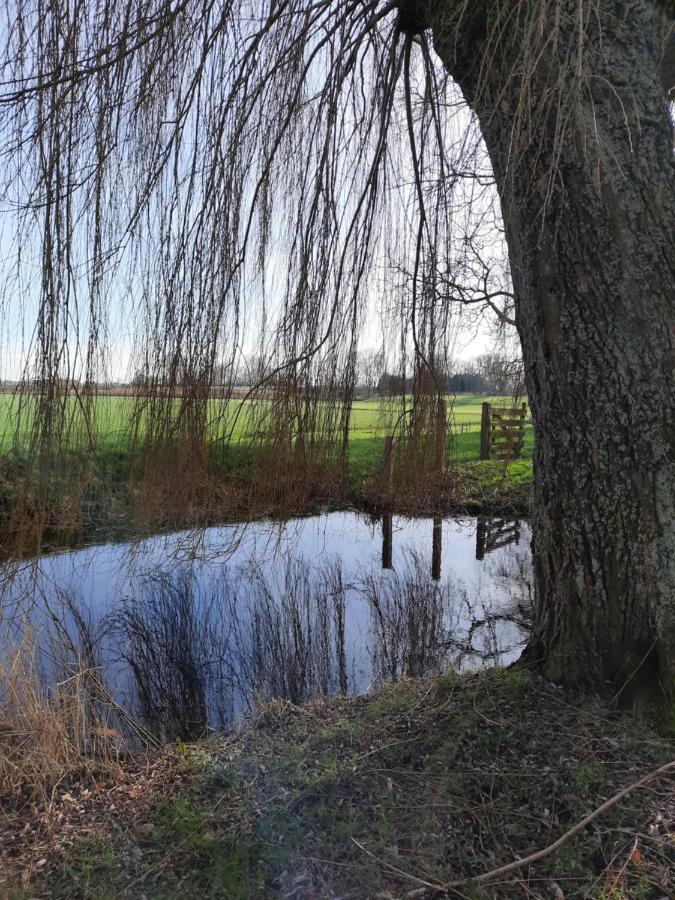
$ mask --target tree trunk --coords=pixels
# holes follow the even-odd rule
[[[550,679],[626,696],[638,689],[675,688],[675,448],[673,287],[675,283],[675,200],[671,129],[661,75],[667,29],[665,6],[656,0],[539,0],[463,4],[459,17],[451,0],[433,0],[430,13],[435,49],[478,115],[500,191],[516,298],[516,313],[536,434],[533,534],[537,621],[525,658],[539,663]]]

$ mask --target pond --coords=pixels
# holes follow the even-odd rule
[[[523,648],[532,614],[530,535],[528,523],[503,519],[370,517],[354,512],[336,512],[278,523],[267,521],[152,537],[136,543],[102,545],[5,564],[0,569],[3,654],[29,633],[39,652],[40,677],[48,684],[59,684],[79,672],[93,673],[102,696],[140,720],[159,739],[195,737],[226,725],[271,697],[300,702],[321,695],[361,693],[388,681],[452,669],[462,671],[515,661]]]

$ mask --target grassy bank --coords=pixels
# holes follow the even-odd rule
[[[675,866],[675,778],[672,770],[622,798],[538,861],[482,882],[477,877],[550,845],[616,793],[674,757],[673,744],[627,714],[564,693],[519,670],[495,670],[461,678],[450,675],[428,681],[405,681],[371,696],[314,703],[303,708],[280,702],[271,704],[239,733],[162,752],[112,782],[57,785],[51,803],[4,817],[0,891],[11,897],[376,898],[437,896],[559,898],[565,897],[656,898],[671,896]]]
[[[130,397],[101,396],[93,401],[91,427],[85,427],[81,407],[73,397],[65,401],[65,411],[58,417],[68,423],[66,434],[74,452],[93,443],[95,465],[102,478],[126,477],[135,439],[141,447],[144,433],[133,418],[136,401]],[[355,401],[351,409],[348,456],[348,475],[353,489],[357,490],[362,482],[382,468],[385,436],[400,417],[400,401],[396,398],[387,401],[375,398]],[[228,401],[210,400],[209,405],[209,439],[212,443],[212,453],[217,466],[230,473],[245,469],[250,458],[247,448],[252,438],[254,408],[260,410],[249,401]],[[509,399],[471,395],[448,397],[447,460],[453,468],[477,463],[479,459],[481,412],[482,403],[511,404]],[[0,456],[25,459],[29,453],[35,398],[0,393]],[[531,459],[534,439],[532,426],[527,426],[522,461]]]
[[[392,411],[378,400],[356,401],[352,414],[346,471],[310,458],[303,462],[281,459],[279,453],[251,446],[242,428],[223,444],[223,423],[232,413],[232,402],[210,401],[214,408],[225,407],[223,415],[213,414],[213,447],[206,460],[196,460],[194,448],[179,447],[146,457],[141,434],[139,443],[132,443],[128,426],[134,399],[126,397],[97,397],[93,453],[77,436],[77,426],[69,433],[73,440],[53,462],[45,481],[37,472],[29,451],[30,399],[22,414],[23,432],[16,430],[17,398],[0,394],[0,530],[26,532],[18,537],[28,552],[46,538],[48,545],[68,545],[166,528],[208,524],[234,518],[313,513],[320,509],[353,506],[376,512],[384,506],[403,512],[431,514],[511,508],[523,514],[528,510],[532,480],[533,429],[527,427],[523,457],[512,462],[479,461],[481,396],[454,397],[447,441],[448,470],[442,475],[408,470],[410,461],[403,449],[398,452],[393,487],[383,481],[384,446]]]

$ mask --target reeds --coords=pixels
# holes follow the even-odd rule
[[[27,797],[47,799],[56,786],[87,774],[93,776],[102,769],[109,770],[118,765],[126,744],[118,726],[119,711],[102,684],[100,673],[76,661],[69,676],[56,681],[46,679],[39,641],[34,630],[28,627],[14,645],[5,645],[0,656],[0,796],[18,801]]]

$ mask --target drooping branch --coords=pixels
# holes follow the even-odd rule
[[[390,1],[238,4],[226,0],[168,4],[154,0],[113,5],[107,0],[65,8],[56,0],[41,6],[32,0],[13,0],[4,10],[7,39],[2,59],[0,102],[5,114],[1,148],[7,161],[2,197],[12,198],[9,225],[21,247],[16,276],[6,279],[5,303],[14,342],[19,331],[16,287],[37,311],[35,336],[16,353],[27,390],[38,393],[35,440],[43,449],[69,442],[74,423],[68,399],[84,383],[88,399],[101,381],[123,378],[119,359],[130,374],[139,371],[144,390],[128,423],[133,432],[154,442],[207,432],[207,402],[218,370],[218,393],[226,397],[250,350],[251,335],[268,358],[248,393],[253,398],[279,381],[307,398],[309,385],[331,382],[343,402],[349,395],[349,372],[373,284],[374,260],[417,258],[412,307],[403,295],[400,302],[412,310],[414,354],[419,358],[438,353],[449,316],[438,303],[418,305],[417,294],[428,296],[433,261],[457,240],[447,201],[453,195],[458,208],[470,202],[464,183],[486,175],[479,139],[457,97],[448,103],[448,81],[423,44],[423,57],[409,41],[406,85],[402,85],[400,39],[425,25],[414,5]],[[413,145],[400,140],[404,122],[412,119],[421,139],[418,166]],[[87,435],[96,435],[95,406],[88,401],[81,406]],[[435,212],[419,244],[416,223],[426,205]],[[223,433],[238,429],[244,405],[240,404]],[[401,335],[404,355],[411,335]],[[32,278],[36,262],[44,277]]]

